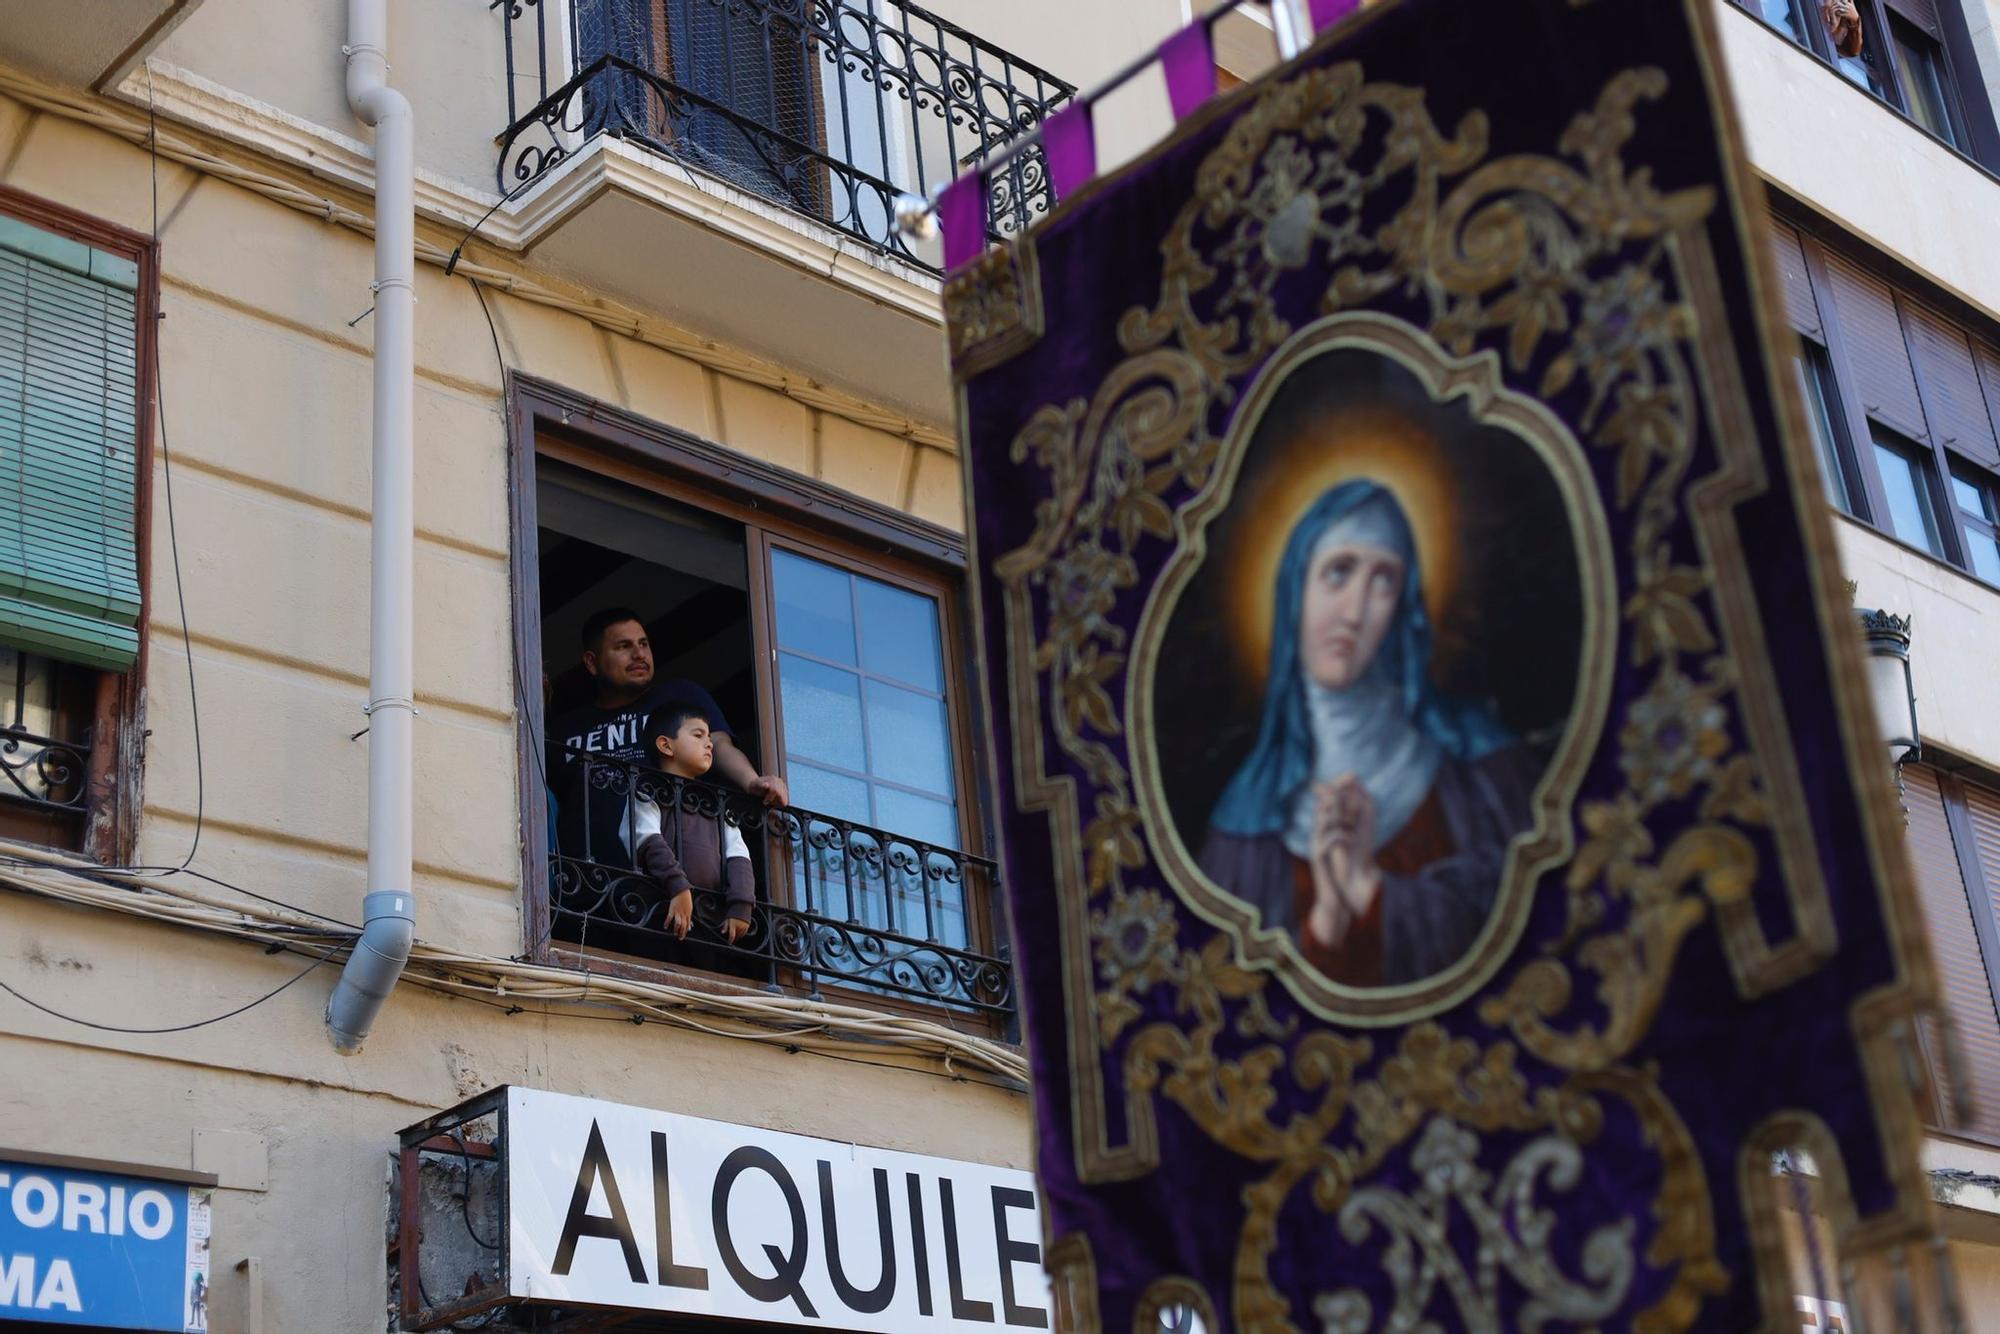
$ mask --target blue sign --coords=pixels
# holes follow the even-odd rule
[[[0,1159],[0,1324],[9,1320],[155,1331],[206,1331],[207,1325],[210,1212],[208,1189],[132,1176]]]

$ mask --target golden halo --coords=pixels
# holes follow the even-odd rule
[[[1307,511],[1329,488],[1353,478],[1366,478],[1387,487],[1402,505],[1414,536],[1427,611],[1435,627],[1455,588],[1460,558],[1457,487],[1441,445],[1431,431],[1401,411],[1378,403],[1324,411],[1284,441],[1273,443],[1249,488],[1239,488],[1234,504],[1238,511],[1231,541],[1230,616],[1244,679],[1261,685],[1268,672],[1277,576],[1292,530]]]

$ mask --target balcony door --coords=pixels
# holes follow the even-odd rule
[[[608,131],[652,142],[666,152],[751,191],[809,213],[824,211],[825,176],[816,154],[822,143],[815,49],[806,26],[766,0],[580,0],[576,7],[579,51],[584,64],[608,55],[632,62],[654,78],[618,69],[600,75],[588,96],[590,132]]]

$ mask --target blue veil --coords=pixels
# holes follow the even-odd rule
[[[1431,629],[1422,598],[1422,579],[1406,515],[1390,490],[1375,481],[1355,478],[1328,488],[1296,524],[1287,543],[1278,573],[1264,711],[1255,746],[1226,788],[1210,816],[1211,828],[1226,834],[1249,837],[1283,833],[1294,798],[1312,777],[1314,756],[1304,673],[1299,657],[1299,625],[1310,561],[1319,538],[1336,522],[1369,502],[1385,499],[1410,554],[1400,605],[1370,671],[1389,670],[1400,687],[1397,693],[1408,719],[1451,756],[1463,761],[1476,760],[1516,740],[1487,708],[1441,695],[1430,683]]]

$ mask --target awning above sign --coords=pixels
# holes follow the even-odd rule
[[[1032,1177],[1024,1171],[871,1148],[546,1092],[508,1087],[405,1133],[405,1193],[424,1190],[420,1159],[465,1175],[464,1199],[490,1200],[497,1244],[475,1268],[497,1282],[463,1302],[421,1311],[405,1301],[405,1323],[420,1329],[502,1302],[662,1312],[824,1329],[948,1334],[1050,1327],[1052,1302],[1041,1254],[1041,1225]],[[405,1199],[404,1218],[416,1218],[427,1205],[414,1195]],[[465,1133],[477,1120],[492,1143],[477,1143]],[[405,1238],[404,1264],[435,1264],[419,1260]]]
[[[206,1331],[210,1221],[208,1187],[110,1171],[76,1160],[0,1151],[0,1323],[20,1322],[155,1331]]]

